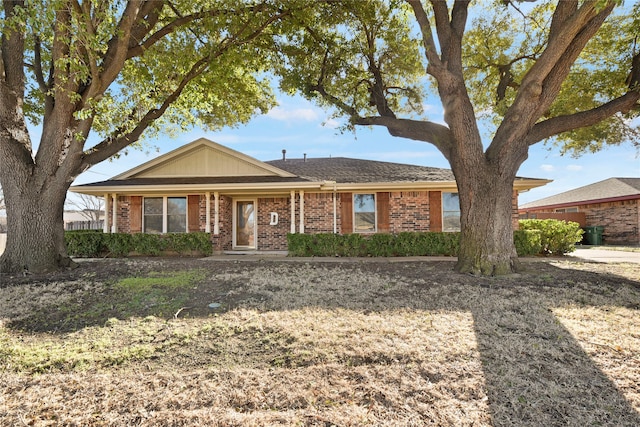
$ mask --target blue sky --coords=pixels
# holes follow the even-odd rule
[[[287,149],[287,158],[302,157],[305,152],[308,157],[349,157],[448,168],[449,164],[436,148],[429,144],[390,136],[384,128],[358,128],[356,133],[340,133],[337,129],[339,123],[328,118],[330,114],[301,98],[279,95],[279,106],[271,110],[268,114],[256,117],[248,124],[233,128],[225,128],[218,132],[208,132],[196,129],[173,138],[168,136],[149,141],[150,145],[159,149],[150,148],[143,151],[130,150],[128,154],[117,159],[100,163],[78,177],[73,184],[79,184],[105,180],[201,137],[204,137],[263,161],[281,158],[283,149]],[[520,204],[539,199],[612,177],[640,177],[640,152],[630,144],[607,148],[595,154],[585,154],[578,158],[560,155],[558,150],[538,144],[530,149],[528,160],[520,167],[519,176],[550,179],[554,182],[520,195]],[[438,105],[428,107],[431,120],[442,122],[442,108]]]

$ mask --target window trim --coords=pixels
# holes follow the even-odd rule
[[[459,200],[459,192],[451,191],[441,191],[441,208],[442,228],[442,232],[461,232],[460,222],[457,230],[450,230],[446,228],[445,216],[445,212],[455,212],[450,210],[445,210],[445,194],[458,194],[458,202]],[[461,216],[460,207],[458,203],[458,218],[460,219]]]
[[[188,213],[189,209],[188,202],[188,197],[180,195],[166,195],[164,196],[143,196],[141,205],[142,211],[142,232],[146,234],[157,234],[155,233],[150,233],[146,231],[146,224],[145,203],[145,199],[157,199],[162,198],[162,230],[160,234],[168,234],[168,198],[178,198],[185,199],[185,226],[184,231],[172,231],[171,233],[188,233]]]
[[[373,192],[374,193],[362,192],[358,192],[356,193],[352,193],[352,228],[354,233],[363,234],[372,234],[378,232],[378,218],[377,193]],[[357,195],[369,195],[373,196],[373,201],[374,229],[365,231],[358,231],[356,225],[356,204],[355,199]]]

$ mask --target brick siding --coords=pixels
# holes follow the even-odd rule
[[[258,206],[257,227],[258,231],[257,242],[257,246],[259,250],[277,250],[279,251],[287,249],[287,234],[290,230],[291,221],[290,214],[290,197],[280,197],[278,198],[262,198],[258,199]],[[271,213],[274,212],[278,215],[278,221],[276,225],[271,225]]]
[[[394,192],[390,193],[390,205],[389,209],[390,223],[390,233],[396,233],[411,231],[429,231],[430,227],[429,196],[428,191],[421,191],[417,192],[407,191],[405,192]]]

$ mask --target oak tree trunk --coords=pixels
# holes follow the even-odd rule
[[[501,275],[516,272],[519,266],[513,235],[513,186],[516,172],[507,173],[496,166],[483,162],[476,167],[467,166],[463,172],[454,168],[459,194],[461,218],[461,238],[457,264],[455,268],[457,272],[484,275]]]
[[[63,217],[64,203],[68,186],[53,182],[53,178],[43,188],[37,189],[32,186],[26,185],[19,187],[5,187],[4,192],[6,204],[8,226],[6,248],[0,259],[0,271],[13,273],[21,272],[41,273],[76,266],[67,255],[64,239],[64,230]]]

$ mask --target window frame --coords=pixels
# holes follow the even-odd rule
[[[441,191],[441,207],[442,229],[443,232],[461,232],[460,218],[461,216],[459,202],[459,192],[447,191],[449,192]],[[458,212],[458,225],[457,229],[446,228],[447,223],[445,220],[445,212]],[[458,207],[457,211],[455,210],[445,210],[445,195],[450,194],[456,194],[458,198]]]
[[[370,234],[378,232],[378,217],[377,197],[377,193],[358,192],[352,194],[352,227],[354,233],[365,234]],[[361,231],[357,229],[357,225],[356,216],[357,213],[370,213],[370,211],[362,212],[356,212],[357,208],[356,197],[359,196],[373,196],[373,215],[374,219],[373,226],[373,230],[363,230]]]
[[[166,195],[164,196],[143,196],[142,201],[142,232],[146,234],[157,234],[180,233],[188,233],[188,197],[179,195]],[[147,231],[147,215],[145,211],[145,201],[148,199],[162,199],[162,231],[159,233],[151,232]],[[183,199],[185,202],[184,218],[185,218],[183,231],[168,231],[169,221],[168,203],[170,198]],[[155,214],[153,215],[157,216],[159,215]]]

